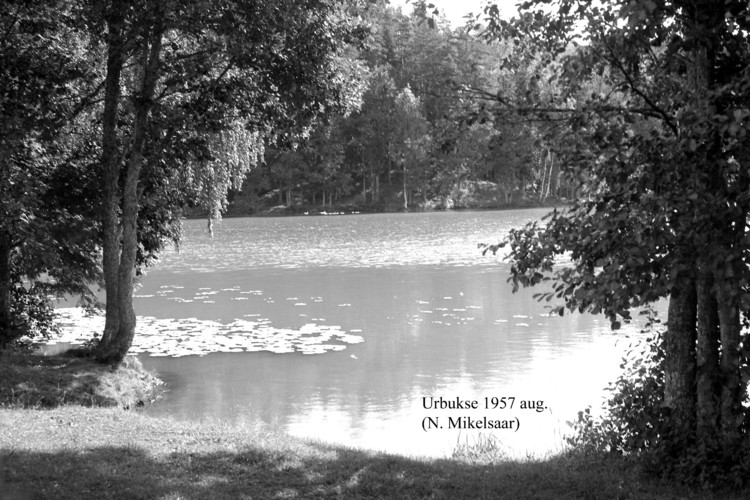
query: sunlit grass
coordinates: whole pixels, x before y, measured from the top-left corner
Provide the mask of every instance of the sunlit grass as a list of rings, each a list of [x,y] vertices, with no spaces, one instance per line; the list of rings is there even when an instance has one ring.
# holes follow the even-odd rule
[[[507,451],[496,437],[490,434],[479,434],[473,439],[467,436],[462,439],[459,435],[451,457],[450,458],[470,464],[483,465],[487,465],[496,464],[501,462],[508,461],[509,457]]]
[[[562,457],[530,462],[500,461],[492,465],[472,465],[460,460],[420,460],[294,439],[262,425],[231,426],[220,422],[186,422],[148,417],[132,411],[71,406],[42,411],[10,409],[0,410],[0,476],[5,482],[0,488],[16,492],[18,498],[147,498],[151,499],[224,498],[343,498],[528,499],[652,499],[743,498],[743,496],[693,491],[641,477],[633,466],[614,460],[585,460]]]
[[[522,460],[509,460],[501,443],[488,435],[457,443],[453,458],[436,460],[403,457],[294,438],[259,422],[233,426],[221,421],[188,422],[144,416],[136,410],[124,411],[122,407],[137,407],[133,402],[152,381],[137,362],[129,362],[115,372],[84,359],[69,357],[49,357],[3,354],[0,363],[0,498],[33,499],[125,498],[130,499],[270,499],[274,498],[415,499],[717,499],[748,498],[748,492],[735,493],[694,491],[643,476],[633,464],[615,458],[568,455]],[[84,407],[110,404],[110,408]]]

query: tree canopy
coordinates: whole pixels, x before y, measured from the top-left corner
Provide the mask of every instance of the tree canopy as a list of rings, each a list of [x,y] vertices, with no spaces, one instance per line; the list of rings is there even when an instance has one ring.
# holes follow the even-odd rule
[[[179,170],[181,165],[165,154],[169,144],[189,145],[187,161],[195,166],[181,178],[192,181],[200,202],[214,214],[219,211],[229,185],[256,163],[263,151],[261,138],[285,143],[307,134],[311,125],[334,110],[347,108],[345,88],[334,64],[345,43],[356,41],[358,26],[340,13],[337,3],[324,1],[288,2],[145,2],[139,10],[124,2],[113,1],[99,16],[107,31],[99,41],[107,53],[101,150],[104,192],[103,231],[103,269],[107,294],[106,327],[97,351],[100,360],[120,361],[126,353],[134,336],[135,318],[132,302],[133,282],[138,249],[138,218],[142,171],[151,161],[168,170]]]
[[[0,347],[24,335],[52,328],[48,295],[78,294],[89,304],[94,300],[88,286],[98,279],[96,236],[99,227],[93,219],[97,203],[92,195],[95,188],[95,175],[90,163],[94,153],[86,107],[95,91],[95,72],[85,49],[86,37],[71,7],[65,2],[6,2],[0,10],[0,114],[3,120],[0,129]]]
[[[748,208],[747,132],[750,101],[747,82],[750,52],[747,2],[726,1],[640,1],[603,4],[587,1],[562,0],[552,9],[540,8],[543,2],[525,2],[523,14],[511,23],[499,18],[490,7],[487,37],[512,40],[535,50],[513,55],[508,64],[520,66],[530,57],[543,62],[547,80],[559,91],[545,94],[540,87],[542,70],[530,79],[525,96],[498,94],[495,107],[497,117],[522,116],[547,121],[544,134],[564,165],[564,174],[575,180],[578,195],[567,209],[553,212],[543,224],[534,223],[509,234],[512,283],[525,286],[553,280],[553,291],[541,294],[542,299],[561,298],[568,309],[606,313],[615,328],[630,317],[631,308],[669,298],[668,328],[663,337],[664,363],[663,406],[670,410],[666,420],[672,435],[659,437],[677,446],[665,464],[687,463],[688,474],[706,474],[712,463],[727,471],[728,464],[741,458],[746,442],[746,413],[741,403],[747,396],[747,355],[742,342],[741,318],[748,316],[748,239],[746,235]],[[570,264],[559,265],[559,256],[568,256]],[[686,457],[694,454],[701,458],[691,463]]]
[[[358,105],[357,83],[350,77],[356,66],[346,52],[357,47],[365,33],[357,18],[346,14],[358,4],[329,1],[285,2],[167,2],[114,0],[110,2],[5,2],[0,14],[2,24],[0,88],[3,125],[0,146],[2,204],[0,214],[0,341],[3,345],[31,330],[20,328],[17,321],[50,318],[49,292],[81,294],[91,303],[90,285],[103,282],[106,290],[107,325],[99,347],[99,359],[117,362],[127,353],[135,323],[132,296],[135,275],[154,260],[167,241],[179,239],[182,209],[198,204],[215,216],[225,206],[228,189],[239,186],[250,168],[261,162],[266,145],[290,146],[309,136],[313,126],[336,114],[345,114]]]

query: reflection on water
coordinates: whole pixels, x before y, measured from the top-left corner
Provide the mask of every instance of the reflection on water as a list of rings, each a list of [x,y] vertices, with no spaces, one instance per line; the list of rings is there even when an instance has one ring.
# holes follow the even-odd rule
[[[146,367],[158,371],[170,388],[167,396],[146,411],[189,419],[218,418],[236,422],[260,418],[295,435],[413,455],[448,456],[456,443],[477,436],[478,430],[448,428],[461,417],[496,420],[518,419],[520,429],[494,431],[514,455],[560,449],[566,422],[588,404],[599,405],[605,384],[616,376],[623,349],[604,318],[585,315],[549,316],[527,289],[513,295],[507,282],[507,265],[493,257],[482,257],[475,244],[496,241],[509,229],[544,214],[542,210],[499,212],[366,215],[361,216],[230,219],[223,222],[213,240],[206,238],[202,221],[186,222],[184,243],[180,253],[171,252],[149,273],[135,299],[140,321],[135,348]],[[514,409],[427,410],[423,406],[423,397],[484,401],[484,398],[517,398]],[[547,411],[521,410],[521,400],[544,401]],[[424,432],[423,422],[438,422],[437,428]],[[95,324],[82,331],[97,331]]]

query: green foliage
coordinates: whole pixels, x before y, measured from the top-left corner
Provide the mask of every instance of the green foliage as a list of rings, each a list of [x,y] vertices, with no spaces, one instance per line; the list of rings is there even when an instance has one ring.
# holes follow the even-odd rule
[[[461,206],[459,195],[467,183],[492,183],[497,206],[507,206],[527,200],[538,202],[573,195],[552,149],[540,131],[546,125],[519,115],[510,121],[495,115],[490,104],[498,93],[510,88],[515,94],[524,95],[529,91],[529,79],[535,79],[534,87],[542,90],[545,97],[557,92],[540,60],[521,69],[504,67],[497,62],[522,49],[505,42],[485,44],[481,33],[452,28],[442,19],[423,21],[429,10],[417,8],[411,16],[378,3],[360,12],[371,30],[363,48],[349,50],[336,61],[341,75],[356,83],[347,91],[349,107],[328,123],[316,125],[307,137],[299,140],[294,151],[305,150],[304,158],[292,154],[281,159],[276,148],[268,148],[265,167],[234,196],[234,213],[262,197],[277,194],[281,203],[311,207],[325,197],[327,202],[352,203],[366,210],[403,207],[405,198],[410,209]],[[406,91],[419,103],[413,112],[404,107]],[[321,172],[321,157],[327,158],[325,172]],[[344,155],[331,153],[343,149]]]
[[[652,337],[630,349],[621,365],[622,372],[608,388],[611,395],[606,404],[603,417],[598,418],[594,417],[590,408],[578,412],[577,420],[569,423],[573,429],[573,434],[565,440],[572,448],[572,453],[593,454],[616,454],[634,458],[648,454],[655,455],[664,442],[664,437],[668,431],[665,416],[662,410],[664,387],[663,353],[658,336]]]
[[[194,162],[186,168],[186,175],[191,177],[192,182],[190,186],[195,193],[195,202],[208,213],[209,218],[219,218],[226,207],[228,193],[230,189],[239,190],[248,171],[252,168],[257,166],[262,159],[264,150],[263,138],[260,133],[247,131],[241,123],[235,123],[230,128],[217,133],[211,134],[208,140],[210,157],[204,161]]]
[[[520,71],[533,67],[523,92],[511,89],[497,95],[496,114],[507,117],[532,116],[548,124],[538,130],[564,164],[563,173],[575,181],[578,197],[565,211],[553,212],[543,224],[533,223],[510,233],[511,280],[516,288],[552,281],[552,291],[538,294],[538,299],[563,301],[557,308],[606,314],[615,329],[630,318],[630,310],[669,296],[670,320],[662,340],[654,339],[645,354],[632,357],[625,365],[626,373],[615,383],[607,418],[597,424],[584,412],[576,425],[584,449],[631,454],[661,473],[696,482],[727,481],[737,484],[746,470],[747,430],[738,424],[747,417],[740,403],[747,391],[740,345],[747,340],[737,318],[750,310],[747,221],[750,211],[747,128],[750,21],[747,2],[703,0],[693,2],[640,0],[624,3],[599,4],[586,0],[561,0],[550,10],[542,0],[523,3],[521,16],[509,23],[489,9],[488,39],[511,41],[525,48],[509,54],[503,64]],[[552,93],[543,86],[553,81]]]
[[[42,283],[36,283],[29,289],[19,284],[14,285],[11,290],[11,329],[15,338],[9,339],[13,341],[21,338],[39,340],[39,337],[46,338],[60,333],[55,321],[54,307],[49,298],[47,291]]]
[[[0,81],[0,114],[2,121],[0,136],[0,264],[0,346],[19,337],[50,333],[52,326],[51,297],[67,294],[81,296],[89,303],[94,298],[87,286],[96,281],[98,264],[96,209],[95,201],[82,195],[96,191],[97,181],[90,167],[94,148],[91,139],[92,125],[86,112],[97,72],[90,66],[91,56],[86,49],[86,36],[69,2],[23,2],[9,1],[0,10]]]
[[[621,365],[622,372],[609,387],[610,396],[601,417],[595,417],[590,408],[578,412],[577,419],[569,423],[573,433],[565,438],[572,456],[599,457],[617,455],[652,474],[702,488],[714,488],[718,485],[740,488],[747,484],[747,478],[750,471],[750,450],[746,446],[728,449],[723,448],[718,436],[711,440],[697,439],[694,430],[675,427],[668,408],[664,406],[665,371],[664,366],[665,354],[660,334],[651,329],[648,338],[636,343],[627,353]],[[745,415],[746,422],[750,415],[746,408]]]

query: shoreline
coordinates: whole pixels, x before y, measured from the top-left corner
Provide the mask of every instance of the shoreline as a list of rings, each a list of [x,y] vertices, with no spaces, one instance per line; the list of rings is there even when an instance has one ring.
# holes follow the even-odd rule
[[[318,204],[302,203],[288,205],[264,202],[254,206],[240,206],[230,203],[226,211],[222,214],[221,218],[252,217],[280,217],[310,215],[346,215],[369,214],[410,213],[491,211],[503,211],[542,208],[552,208],[569,205],[572,200],[564,198],[549,198],[542,201],[531,199],[523,199],[509,203],[499,202],[496,198],[479,193],[475,196],[469,195],[459,204],[448,206],[444,203],[432,200],[404,209],[399,200],[378,204],[362,204],[344,200],[326,207]],[[206,219],[207,215],[204,211],[198,208],[185,210],[185,219]]]
[[[374,210],[370,211],[366,210],[350,210],[345,208],[326,210],[303,210],[295,207],[290,211],[279,210],[245,214],[239,213],[232,213],[222,214],[222,219],[242,218],[246,217],[261,218],[317,216],[366,215],[381,214],[385,215],[390,214],[411,214],[434,213],[465,212],[501,212],[519,210],[547,209],[552,210],[560,207],[567,206],[567,202],[542,204],[537,205],[497,207],[490,208],[484,207],[442,209],[420,210],[408,210],[380,211]],[[205,220],[208,216],[199,214],[191,214],[185,216],[185,220]]]
[[[46,410],[0,410],[0,489],[15,498],[163,498],[167,499],[300,498],[331,498],[374,499],[407,498],[472,499],[480,498],[527,499],[585,498],[590,499],[741,499],[744,495],[722,492],[693,491],[643,476],[634,465],[622,459],[563,456],[540,460],[514,461],[500,460],[486,464],[480,453],[445,459],[418,459],[292,438],[260,426],[234,426],[212,422],[189,422],[146,416],[132,410],[68,406]]]
[[[260,422],[241,425],[217,421],[188,421],[144,415],[137,409],[146,403],[135,388],[156,390],[162,384],[135,360],[114,371],[84,358],[67,355],[45,357],[19,353],[0,353],[0,490],[2,498],[196,498],[457,498],[557,499],[561,497],[600,499],[745,499],[747,492],[700,492],[645,476],[634,463],[622,457],[587,455],[573,452],[539,459],[511,460],[504,456],[499,445],[490,438],[471,446],[458,446],[451,457],[440,459],[409,457],[291,437]],[[109,399],[95,398],[97,382],[109,388]],[[117,382],[104,382],[115,373]]]

